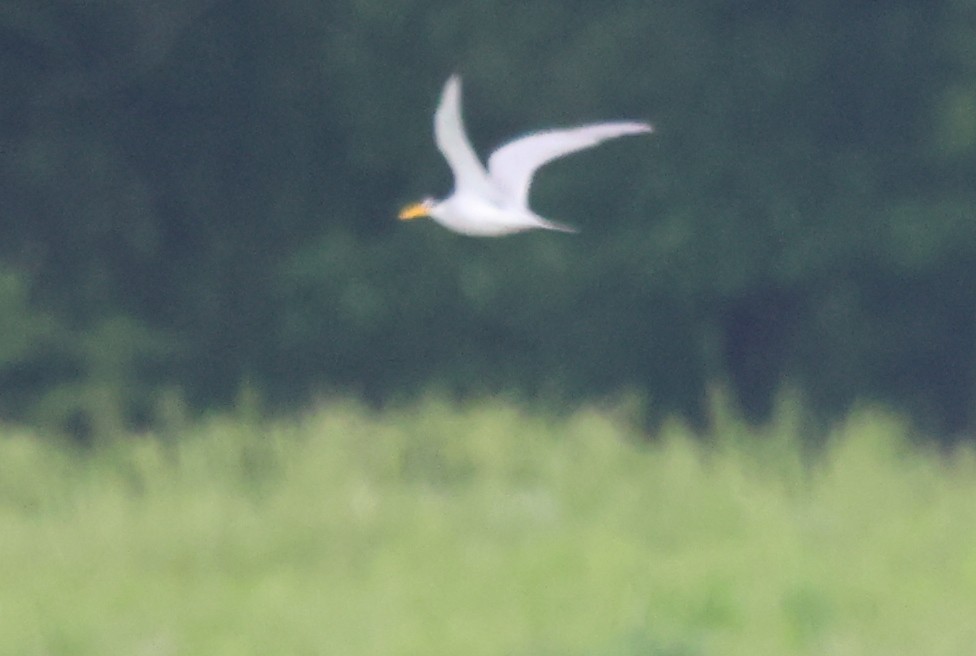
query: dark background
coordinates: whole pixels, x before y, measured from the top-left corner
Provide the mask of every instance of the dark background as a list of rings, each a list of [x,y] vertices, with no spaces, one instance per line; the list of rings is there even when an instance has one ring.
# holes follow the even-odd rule
[[[828,420],[857,402],[885,402],[950,439],[973,427],[976,395],[976,2],[968,1],[570,2],[94,0],[5,0],[0,7],[0,417],[84,433],[152,423],[169,414],[221,408],[247,390],[270,408],[298,408],[328,394],[357,395],[374,402],[405,400],[433,391],[461,395],[503,393],[558,405],[637,392],[658,415],[676,412],[701,421],[708,388],[726,388],[750,417],[761,421],[782,389],[795,390],[814,415]],[[552,164],[536,179],[532,203],[541,215],[581,227],[579,236],[537,232],[493,241],[460,237],[429,222],[398,223],[394,215],[403,202],[450,191],[450,173],[433,145],[431,119],[442,84],[453,71],[465,76],[464,118],[481,153],[524,131],[605,119],[651,120],[658,129],[652,137],[628,138]]]

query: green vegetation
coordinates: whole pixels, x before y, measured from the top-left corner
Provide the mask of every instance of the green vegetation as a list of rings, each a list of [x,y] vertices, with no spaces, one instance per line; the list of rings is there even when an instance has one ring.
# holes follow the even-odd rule
[[[264,423],[245,418],[216,418],[169,435],[142,435],[96,445],[85,451],[9,429],[0,441],[0,654],[239,656],[256,654],[601,656],[807,654],[939,656],[969,654],[976,639],[976,455],[969,447],[943,454],[914,443],[904,422],[871,409],[854,412],[816,447],[808,447],[788,406],[758,430],[719,412],[707,435],[697,437],[679,423],[665,424],[652,437],[640,433],[622,410],[586,408],[561,419],[493,401],[456,406],[429,400],[415,407],[374,413],[350,403],[329,404],[297,421]]]

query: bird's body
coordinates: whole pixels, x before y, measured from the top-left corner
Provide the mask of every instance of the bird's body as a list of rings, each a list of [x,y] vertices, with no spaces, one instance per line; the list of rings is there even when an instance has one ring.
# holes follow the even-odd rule
[[[440,201],[430,198],[404,208],[398,216],[402,221],[427,215],[447,229],[470,236],[500,236],[535,229],[545,229],[576,233],[574,228],[541,218],[528,207],[528,196],[533,175],[537,169],[549,161],[598,144],[605,140],[626,135],[651,132],[651,125],[637,122],[617,122],[593,124],[575,128],[537,132],[504,144],[489,157],[487,171],[474,151],[465,132],[460,111],[460,78],[453,75],[446,84],[435,117],[435,141],[450,166],[455,178],[455,187],[452,195]]]
[[[532,229],[545,228],[567,232],[577,232],[574,228],[549,221],[540,217],[527,208],[508,207],[474,194],[455,193],[432,208],[429,215],[442,226],[459,233],[471,236],[490,237],[501,236]]]

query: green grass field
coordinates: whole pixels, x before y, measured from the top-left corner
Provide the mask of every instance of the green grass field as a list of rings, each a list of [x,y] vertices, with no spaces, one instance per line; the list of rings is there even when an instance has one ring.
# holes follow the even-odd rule
[[[612,411],[585,410],[559,419],[495,401],[458,406],[429,400],[412,409],[373,414],[350,402],[329,405],[301,419],[259,426],[230,418],[210,420],[169,437],[138,436],[83,452],[9,429],[0,439],[0,653],[22,655],[451,655],[571,656],[706,655],[972,655],[976,650],[976,461],[971,449],[944,454],[912,444],[903,424],[885,413],[861,410],[835,429],[823,450],[806,454],[788,417],[754,431],[729,418],[701,440],[676,423],[646,437]]]

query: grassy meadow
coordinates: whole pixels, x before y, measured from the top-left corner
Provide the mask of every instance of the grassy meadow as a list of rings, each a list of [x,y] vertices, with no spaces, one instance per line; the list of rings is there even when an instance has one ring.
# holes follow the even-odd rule
[[[0,653],[24,655],[242,656],[275,654],[302,655],[544,656],[967,655],[976,651],[976,455],[967,448],[944,454],[913,442],[905,424],[882,411],[859,410],[831,432],[823,449],[805,449],[788,411],[761,429],[721,416],[711,434],[698,438],[677,422],[645,436],[621,412],[588,408],[560,418],[495,400],[460,405],[429,400],[412,408],[373,413],[353,403],[332,403],[293,421],[261,422],[231,417],[215,418],[167,435],[139,435],[84,451],[12,429],[0,430]]]

